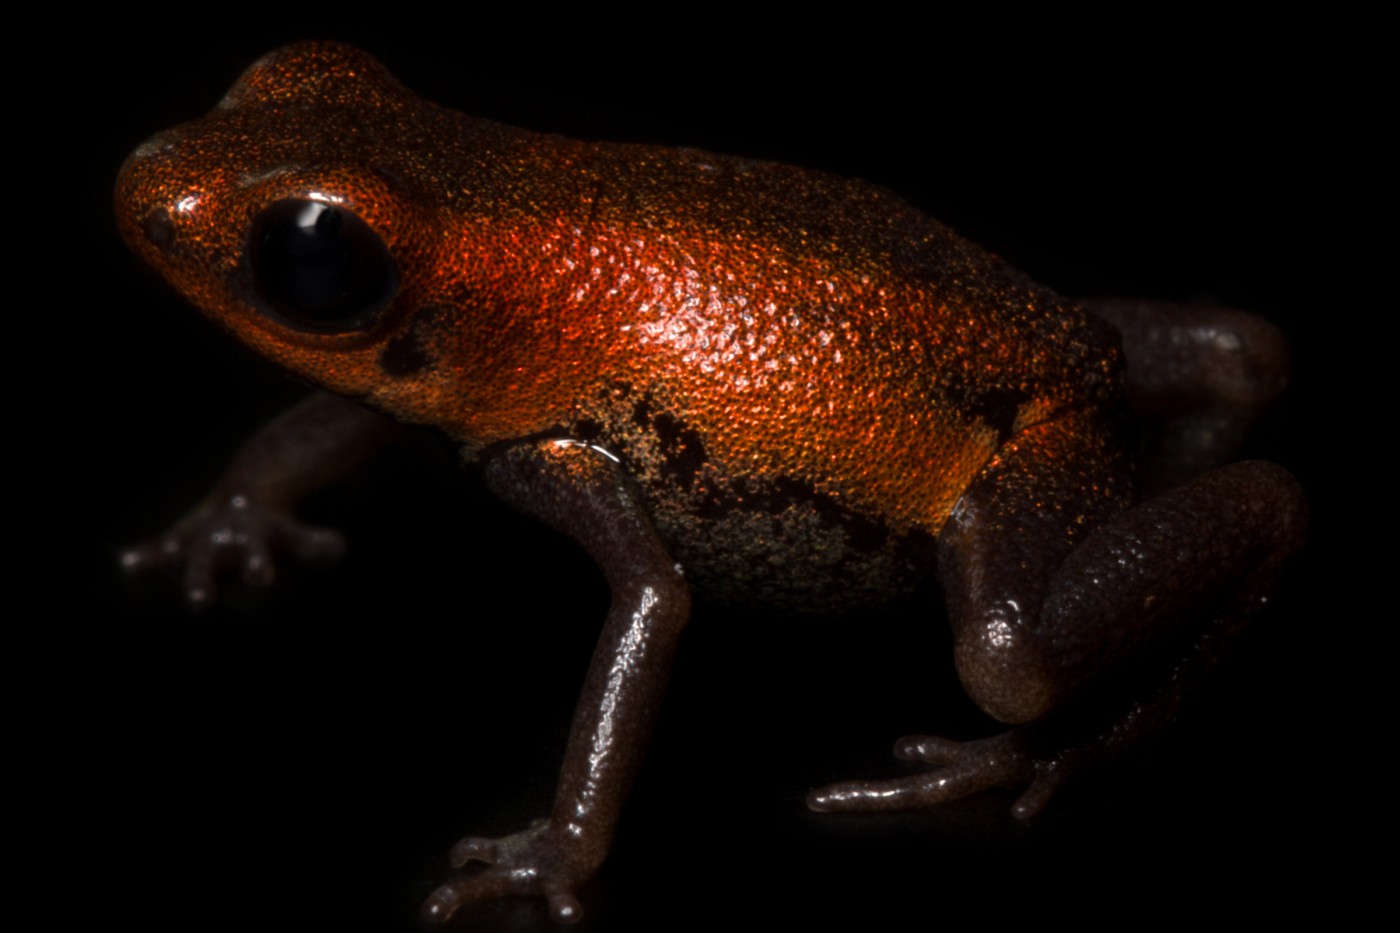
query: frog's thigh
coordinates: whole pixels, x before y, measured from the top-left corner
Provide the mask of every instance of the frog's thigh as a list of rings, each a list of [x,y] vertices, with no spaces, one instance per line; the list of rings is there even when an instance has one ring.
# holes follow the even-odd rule
[[[1257,315],[1224,306],[1135,300],[1096,299],[1079,302],[1086,311],[1112,324],[1122,338],[1130,398],[1136,408],[1153,414],[1170,415],[1201,406],[1218,405],[1258,411],[1270,405],[1286,383],[1290,362],[1287,344],[1277,327]]]
[[[1143,475],[1150,489],[1163,489],[1234,459],[1251,427],[1278,396],[1287,382],[1291,364],[1287,343],[1275,325],[1255,315],[1224,306],[1128,300],[1099,299],[1080,302],[1088,312],[1112,324],[1121,336],[1125,359],[1129,401],[1136,411],[1154,421],[1143,463]]]
[[[986,712],[1006,722],[1028,722],[1056,708],[1070,695],[1202,619],[1202,610],[1212,609],[1222,622],[1244,613],[1265,593],[1281,562],[1299,548],[1307,510],[1296,481],[1282,468],[1263,462],[1240,463],[1216,470],[1149,502],[1127,509],[1128,485],[1121,457],[1115,456],[1107,437],[1084,417],[1033,427],[1006,445],[969,488],[940,539],[940,569],[954,632],[956,664],[967,692]]]

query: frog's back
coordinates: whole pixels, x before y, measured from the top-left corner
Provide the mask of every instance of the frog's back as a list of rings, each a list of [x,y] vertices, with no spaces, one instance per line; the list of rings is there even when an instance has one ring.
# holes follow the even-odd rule
[[[783,593],[807,589],[818,578],[886,591],[901,547],[936,535],[969,482],[1008,437],[1069,407],[1101,403],[1120,391],[1118,354],[1112,337],[1070,305],[879,187],[823,173],[695,151],[568,140],[470,118],[417,99],[364,53],[331,43],[281,49],[253,66],[211,115],[154,139],[128,163],[124,184],[162,186],[155,194],[124,192],[132,202],[191,204],[182,219],[193,251],[165,264],[173,281],[255,348],[301,375],[411,421],[442,428],[473,455],[494,445],[552,432],[598,443],[627,461],[660,532],[693,574],[743,594],[766,585],[771,566],[808,567]],[[246,300],[206,277],[212,267],[233,282],[252,216],[279,199],[328,199],[358,213],[390,247],[401,281],[392,304],[366,331],[344,339],[292,333],[247,310]]]
[[[1074,406],[1099,405],[1121,391],[1116,337],[1056,296],[881,188],[832,175],[692,151],[570,143],[543,149],[561,162],[529,177],[559,179],[562,191],[547,216],[567,218],[558,256],[569,257],[532,282],[555,283],[530,301],[543,318],[566,329],[552,377],[583,361],[608,375],[600,382],[581,374],[567,430],[623,453],[663,537],[704,592],[809,609],[886,598],[932,566],[931,544],[968,484],[1011,435]]]

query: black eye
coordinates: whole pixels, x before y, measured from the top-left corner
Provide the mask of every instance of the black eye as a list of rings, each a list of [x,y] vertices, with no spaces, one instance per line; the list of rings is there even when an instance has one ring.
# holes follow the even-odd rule
[[[249,258],[255,291],[270,307],[295,326],[321,331],[348,331],[365,327],[377,312],[389,302],[399,286],[398,272],[382,240],[357,216],[334,205],[308,200],[286,200],[269,205],[254,221],[249,242]]]

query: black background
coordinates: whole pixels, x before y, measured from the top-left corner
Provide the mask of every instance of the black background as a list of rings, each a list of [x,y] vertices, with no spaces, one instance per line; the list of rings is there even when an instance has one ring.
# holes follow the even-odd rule
[[[801,805],[806,790],[832,779],[905,773],[887,752],[894,737],[914,730],[970,737],[991,732],[953,682],[940,606],[932,595],[834,626],[700,608],[687,635],[654,746],[602,874],[583,894],[589,929],[630,929],[758,917],[759,926],[967,922],[966,909],[997,917],[1085,917],[1122,909],[1245,912],[1314,906],[1340,895],[1333,851],[1338,785],[1318,746],[1335,745],[1340,674],[1318,628],[1339,621],[1320,554],[1335,548],[1332,454],[1347,442],[1328,397],[1343,368],[1331,354],[1330,319],[1346,312],[1333,282],[1354,256],[1330,214],[1348,180],[1336,160],[1337,90],[1307,56],[1196,26],[1119,25],[1113,45],[1045,32],[1012,41],[991,24],[819,23],[766,35],[739,21],[682,29],[513,23],[388,35],[382,22],[238,29],[166,23],[119,42],[64,45],[29,80],[49,101],[13,146],[36,166],[41,248],[15,271],[48,284],[27,306],[16,354],[42,471],[19,487],[50,507],[39,549],[49,557],[20,588],[42,592],[26,631],[38,631],[19,737],[36,810],[52,821],[41,858],[61,909],[182,929],[225,918],[277,928],[414,929],[416,904],[445,874],[443,852],[459,834],[511,832],[547,809],[570,712],[607,601],[600,580],[571,545],[505,511],[463,479],[446,445],[422,436],[307,505],[307,515],[346,529],[353,552],[333,570],[290,570],[267,595],[232,587],[220,607],[192,616],[169,578],[123,580],[114,567],[119,546],[153,535],[197,499],[244,436],[304,391],[219,333],[125,252],[110,216],[110,186],[123,155],[151,133],[203,113],[257,55],[294,38],[337,37],[367,48],[422,97],[477,115],[562,135],[691,146],[823,168],[882,183],[1065,294],[1213,299],[1262,313],[1283,327],[1297,353],[1293,388],[1262,429],[1254,451],[1297,472],[1316,512],[1312,543],[1220,681],[1149,756],[1077,782],[1030,826],[1009,818],[1010,795],[991,794],[926,813],[878,818],[815,816]],[[482,920],[483,929],[549,928],[534,907],[515,905]]]

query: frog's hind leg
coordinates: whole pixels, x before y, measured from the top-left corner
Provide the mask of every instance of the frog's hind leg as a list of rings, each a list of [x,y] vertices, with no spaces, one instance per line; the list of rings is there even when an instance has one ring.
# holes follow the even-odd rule
[[[972,744],[912,736],[896,745],[897,755],[938,765],[932,773],[888,781],[842,783],[813,792],[808,804],[819,810],[897,809],[933,805],[993,786],[1028,787],[1014,812],[1025,817],[1042,806],[1065,775],[1084,762],[1135,741],[1171,717],[1185,687],[1200,680],[1214,663],[1220,643],[1232,640],[1266,599],[1282,563],[1299,549],[1307,510],[1297,482],[1280,467],[1257,461],[1219,468],[1149,501],[1129,508],[1126,467],[1087,414],[1031,427],[1002,448],[964,495],[939,540],[940,572],[953,629],[956,665],[967,692],[987,713],[1018,728]]]
[[[1140,492],[1155,493],[1235,459],[1250,429],[1281,393],[1290,375],[1290,355],[1286,341],[1275,325],[1256,315],[1224,306],[1120,299],[1091,299],[1078,302],[1087,312],[1110,323],[1121,335],[1127,366],[1128,400],[1143,422],[1143,448],[1137,484]]]

